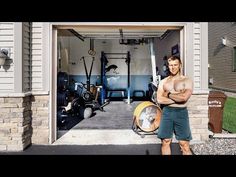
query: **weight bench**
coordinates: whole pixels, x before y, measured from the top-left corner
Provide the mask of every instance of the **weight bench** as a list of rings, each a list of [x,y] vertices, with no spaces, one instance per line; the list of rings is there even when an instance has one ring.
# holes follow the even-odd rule
[[[145,92],[142,90],[134,90],[133,93],[134,98],[136,95],[136,93],[141,93],[143,98],[144,96],[145,98]]]
[[[122,97],[125,97],[126,89],[112,89],[110,90],[111,89],[107,90],[107,93],[108,97],[111,97],[113,93],[120,93]]]

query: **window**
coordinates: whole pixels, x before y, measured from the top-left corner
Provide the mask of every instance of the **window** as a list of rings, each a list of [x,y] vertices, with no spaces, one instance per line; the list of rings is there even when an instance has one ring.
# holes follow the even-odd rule
[[[233,49],[233,72],[236,72],[236,45]]]

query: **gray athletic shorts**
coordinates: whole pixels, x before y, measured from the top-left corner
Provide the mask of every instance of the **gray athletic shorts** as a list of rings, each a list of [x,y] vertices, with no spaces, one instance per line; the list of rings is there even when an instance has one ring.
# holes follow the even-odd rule
[[[162,112],[162,116],[160,124],[157,135],[158,138],[163,139],[171,139],[173,136],[174,133],[177,140],[184,140],[188,141],[192,139],[191,131],[190,129],[189,120],[188,111],[186,107],[182,108],[176,107],[171,107],[167,106],[163,108]]]

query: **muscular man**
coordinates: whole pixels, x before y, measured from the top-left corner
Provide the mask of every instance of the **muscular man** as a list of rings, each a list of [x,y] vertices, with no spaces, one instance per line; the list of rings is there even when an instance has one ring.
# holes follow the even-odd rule
[[[173,133],[175,133],[175,137],[179,142],[180,147],[183,155],[190,155],[192,154],[189,146],[189,142],[192,138],[190,129],[188,112],[187,107],[187,102],[192,94],[193,86],[192,80],[187,77],[181,74],[181,62],[180,58],[175,56],[171,56],[168,60],[168,65],[170,73],[168,77],[162,80],[159,85],[157,92],[157,103],[164,105],[161,122],[158,131],[158,138],[162,139],[162,144],[161,151],[163,155],[171,155],[171,150],[170,145],[173,137]]]

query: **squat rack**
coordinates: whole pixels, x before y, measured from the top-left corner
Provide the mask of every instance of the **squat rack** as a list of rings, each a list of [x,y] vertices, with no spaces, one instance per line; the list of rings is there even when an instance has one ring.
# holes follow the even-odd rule
[[[101,53],[101,82],[102,86],[101,99],[101,103],[103,104],[105,100],[106,94],[106,90],[107,88],[105,82],[106,84],[106,75],[105,68],[108,62],[108,59],[125,59],[125,63],[126,63],[128,67],[127,72],[127,82],[128,80],[126,91],[127,89],[127,102],[129,105],[131,101],[130,100],[130,61],[131,59],[129,50],[127,53],[105,53],[103,50]],[[109,55],[119,55],[122,57],[109,57]],[[124,56],[125,54],[125,58]]]

